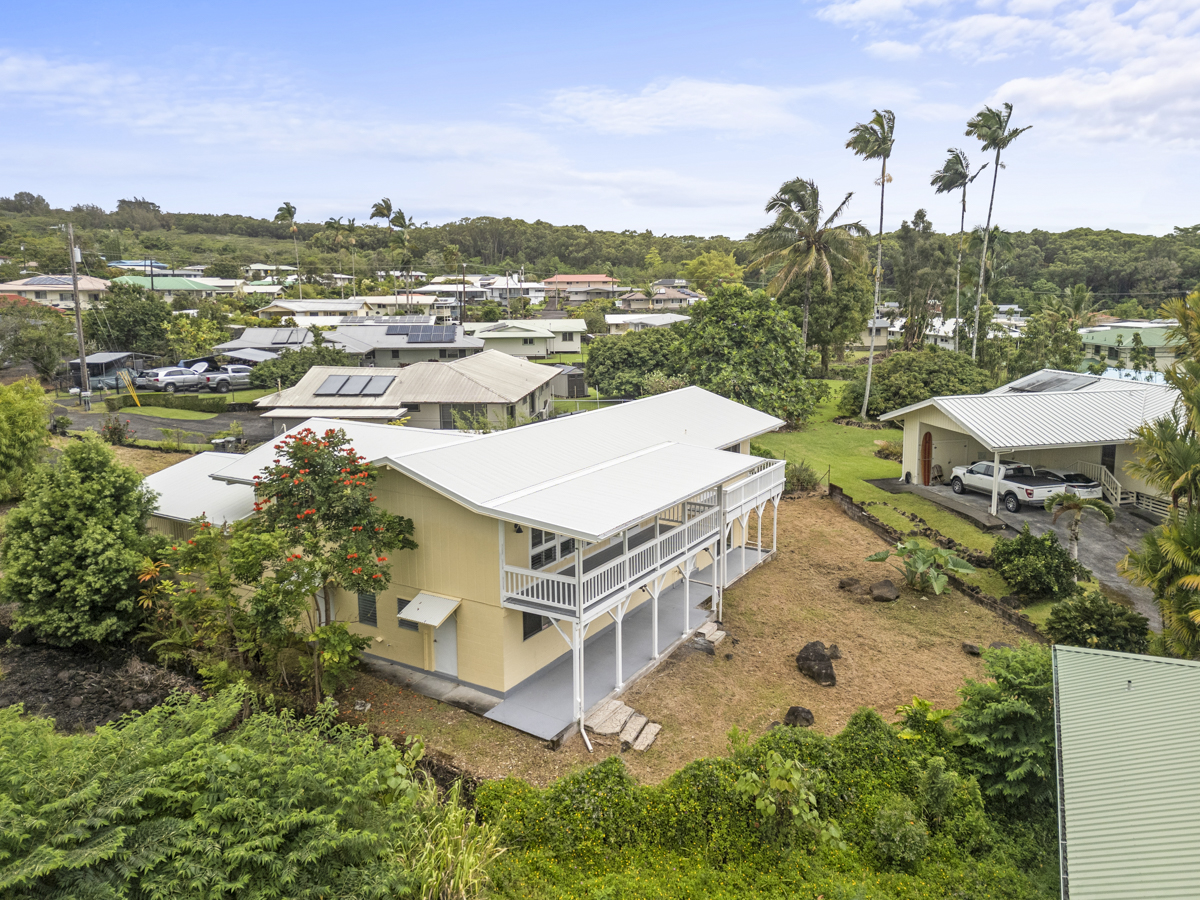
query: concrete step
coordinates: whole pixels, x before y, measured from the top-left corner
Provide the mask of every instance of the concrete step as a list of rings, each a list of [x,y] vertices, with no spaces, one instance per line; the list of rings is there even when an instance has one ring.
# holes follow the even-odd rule
[[[620,703],[618,707],[608,717],[598,722],[591,730],[598,735],[615,735],[620,733],[634,714],[634,710]]]
[[[632,746],[632,749],[639,752],[643,752],[649,748],[654,742],[661,730],[662,725],[655,723],[646,724]]]
[[[712,634],[717,631],[717,625],[713,622],[707,622],[699,627],[698,631],[699,635],[706,639],[711,639]]]
[[[648,722],[648,718],[640,713],[635,713],[625,725],[620,734],[620,739],[623,749],[632,746]]]
[[[585,728],[594,729],[597,724],[605,720],[624,704],[619,699],[612,699],[600,705],[587,716],[585,720]]]
[[[726,637],[726,632],[718,630],[713,632],[709,637],[709,641],[715,646],[720,644],[722,640]]]

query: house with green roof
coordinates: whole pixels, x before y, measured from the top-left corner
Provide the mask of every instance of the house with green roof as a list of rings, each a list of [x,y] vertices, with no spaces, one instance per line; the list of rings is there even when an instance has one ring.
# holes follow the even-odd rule
[[[215,286],[184,277],[170,276],[140,276],[126,275],[113,279],[112,284],[133,284],[162,294],[165,300],[172,301],[176,296],[192,299],[212,298],[219,292]]]
[[[1168,333],[1171,327],[1177,324],[1172,320],[1145,321],[1141,320],[1119,320],[1111,323],[1084,328],[1079,330],[1084,352],[1081,370],[1097,362],[1104,361],[1111,368],[1138,368],[1131,356],[1139,338],[1146,352],[1147,361],[1144,368],[1162,371],[1183,355],[1184,350],[1177,342],[1170,339]]]
[[[1123,900],[1139,897],[1172,900],[1197,897],[1200,888],[1200,734],[1200,662],[1062,646],[1053,647],[1054,709],[1058,763],[1057,788],[1062,897],[1071,900]]]

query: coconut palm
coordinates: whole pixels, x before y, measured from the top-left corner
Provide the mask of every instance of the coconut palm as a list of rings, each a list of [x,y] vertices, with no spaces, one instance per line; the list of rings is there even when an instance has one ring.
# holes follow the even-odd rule
[[[985,151],[994,150],[993,179],[984,234],[983,252],[981,256],[975,313],[975,324],[972,339],[972,358],[976,360],[980,311],[984,282],[984,270],[987,253],[987,244],[991,231],[991,225],[998,173],[1003,166],[1001,162],[1001,152],[1012,144],[1015,139],[1031,127],[1011,128],[1010,123],[1013,108],[1010,103],[1004,103],[1002,111],[986,106],[968,122],[965,134],[980,139]]]
[[[357,244],[359,228],[356,224],[355,218],[349,218],[344,228],[344,235],[346,243],[350,246],[352,257],[352,282],[355,286],[355,294],[357,291],[356,266],[356,254],[355,245]]]
[[[1130,550],[1118,565],[1118,571],[1134,584],[1152,589],[1163,620],[1163,638],[1166,650],[1174,656],[1190,659],[1200,657],[1200,510],[1173,508],[1163,523],[1142,538],[1141,548]]]
[[[894,132],[895,116],[891,110],[876,110],[868,123],[858,123],[850,130],[850,137],[845,146],[859,156],[868,160],[881,160],[881,174],[875,183],[881,188],[880,205],[880,220],[877,247],[877,262],[875,272],[874,302],[870,315],[870,342],[866,383],[860,418],[865,418],[871,387],[875,338],[875,330],[873,323],[880,301],[882,270],[882,245],[884,214],[884,202],[886,186],[892,179],[887,172],[887,165],[894,143]]]
[[[986,163],[974,174],[970,174],[970,162],[962,149],[949,148],[949,156],[941,169],[933,174],[931,181],[936,193],[947,193],[954,190],[961,190],[961,206],[958,254],[956,266],[955,288],[956,292],[954,351],[959,351],[958,343],[961,297],[961,270],[965,236],[965,220],[967,187],[988,167]]]
[[[390,230],[392,226],[391,219],[394,213],[393,207],[390,199],[386,197],[372,205],[370,216],[370,220],[383,219]]]
[[[1078,284],[1063,290],[1061,295],[1052,296],[1043,305],[1043,311],[1053,318],[1066,322],[1074,330],[1094,325],[1098,316],[1094,308],[1094,295],[1085,284]]]
[[[753,240],[758,257],[749,264],[750,268],[766,269],[774,265],[780,266],[768,287],[778,297],[803,274],[805,282],[802,340],[806,349],[811,297],[811,282],[814,271],[831,290],[833,269],[847,264],[860,252],[855,238],[869,236],[869,231],[859,222],[835,224],[847,209],[852,193],[847,193],[836,209],[825,218],[818,188],[813,181],[796,178],[785,183],[766,205],[766,212],[776,216],[774,222],[755,233]]]
[[[274,219],[276,223],[288,225],[289,231],[293,237],[296,260],[296,271],[297,299],[302,298],[302,291],[300,269],[300,262],[298,250],[298,229],[296,221],[296,207],[289,202],[284,202],[278,209]]]
[[[1052,522],[1056,523],[1063,514],[1071,514],[1068,524],[1068,539],[1070,555],[1074,561],[1078,562],[1078,546],[1081,521],[1085,513],[1092,511],[1104,517],[1109,524],[1115,519],[1115,514],[1110,506],[1102,500],[1095,498],[1083,498],[1075,494],[1058,492],[1045,499],[1044,506],[1046,511],[1052,513]]]
[[[985,234],[982,228],[974,228],[965,243],[968,255],[985,254],[985,261],[982,267],[986,273],[984,282],[986,294],[994,285],[996,279],[1004,271],[1005,266],[1001,261],[1005,254],[1011,253],[1014,248],[1013,234],[994,226],[989,234]],[[975,319],[975,330],[979,328],[979,317],[977,309]]]
[[[1200,492],[1200,441],[1186,418],[1178,410],[1134,429],[1134,458],[1125,463],[1125,471],[1170,496],[1172,506],[1178,506],[1186,498],[1188,507],[1193,507]]]

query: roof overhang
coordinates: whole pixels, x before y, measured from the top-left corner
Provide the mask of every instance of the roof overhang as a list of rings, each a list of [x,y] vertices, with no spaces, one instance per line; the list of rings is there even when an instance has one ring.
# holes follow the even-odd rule
[[[398,618],[411,622],[428,625],[435,628],[440,626],[453,614],[460,604],[460,600],[437,595],[422,591],[398,614]]]
[[[393,419],[401,417],[408,409],[404,407],[374,408],[327,408],[309,407],[299,408],[275,407],[260,415],[267,418],[300,418],[305,419],[319,417],[342,419]]]

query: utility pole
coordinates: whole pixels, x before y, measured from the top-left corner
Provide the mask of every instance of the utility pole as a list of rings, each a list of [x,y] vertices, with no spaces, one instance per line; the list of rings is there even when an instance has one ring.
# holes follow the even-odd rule
[[[75,246],[72,223],[68,222],[66,227],[68,236],[73,292],[75,319],[80,365],[80,396],[84,411],[91,412],[91,399],[90,382],[86,359],[86,352],[83,333],[81,304],[79,291],[77,269],[77,251]]]

